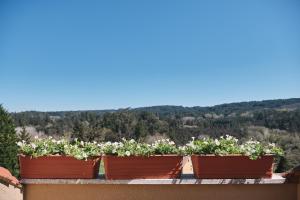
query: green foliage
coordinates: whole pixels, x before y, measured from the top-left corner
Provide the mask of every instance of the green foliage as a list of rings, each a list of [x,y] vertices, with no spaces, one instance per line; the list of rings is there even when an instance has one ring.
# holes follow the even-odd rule
[[[240,150],[241,154],[249,156],[252,159],[257,159],[263,155],[270,155],[279,156],[283,156],[284,152],[283,152],[282,148],[281,148],[277,146],[273,143],[267,143],[267,144],[259,142],[260,141],[255,141],[251,139],[250,140],[245,142],[244,144],[240,145]]]
[[[169,140],[170,139],[161,139],[163,140],[158,140],[153,143],[151,147],[153,148],[155,154],[181,154],[181,152],[179,148],[178,149],[174,142]]]
[[[51,137],[40,139],[42,138],[35,137],[35,138],[32,142],[28,143],[27,144],[24,140],[21,142],[16,143],[19,147],[19,153],[25,155],[34,157],[54,155],[61,155],[72,156],[78,159],[86,159],[90,157],[97,156],[101,155],[101,150],[100,145],[95,142],[86,142],[80,141],[76,139],[72,142],[70,142],[64,139],[56,140]]]
[[[222,156],[227,155],[233,155],[237,154],[249,156],[249,158],[255,160],[259,158],[264,155],[269,155],[282,156],[284,151],[273,143],[264,144],[257,141],[251,140],[244,142],[246,143],[239,144],[237,138],[227,135],[225,137],[221,136],[221,137],[217,139],[205,138],[201,139],[193,140],[186,145],[184,151],[189,155],[197,154],[198,155],[208,155],[210,154]]]
[[[274,142],[284,149],[285,153],[284,158],[281,159],[278,171],[285,171],[300,164],[300,98],[293,99],[277,100],[257,101],[225,104],[209,107],[157,106],[132,109],[89,111],[40,112],[30,112],[12,113],[16,125],[20,127],[24,125],[29,126],[33,126],[39,131],[43,132],[49,136],[62,136],[70,133],[71,138],[78,138],[84,141],[110,141],[114,142],[119,141],[123,138],[133,138],[140,142],[147,142],[147,139],[159,135],[173,140],[176,144],[183,145],[187,143],[191,137],[199,138],[203,136],[208,136],[212,138],[216,138],[228,134],[233,136],[242,141],[246,141],[250,138],[263,142],[270,143]]]
[[[111,143],[112,142],[107,142],[102,145],[102,147],[104,154],[109,155],[115,155],[123,157],[126,156],[145,156],[156,155],[175,154],[179,154],[180,152],[174,142],[167,139],[158,140],[156,141],[152,144],[141,143],[137,142],[133,139],[129,140],[127,140],[123,138],[121,142],[117,142]]]
[[[31,136],[30,135],[26,130],[25,126],[23,126],[21,132],[20,130],[20,134],[18,136],[18,140],[21,141],[30,142],[31,140]]]
[[[10,116],[4,109],[1,104],[0,106],[0,166],[2,166],[8,169],[13,175],[18,176],[18,169],[17,150],[17,146],[16,144],[17,140],[17,136],[15,131],[15,127],[13,121]]]
[[[100,124],[95,122],[96,121],[91,122],[83,121],[85,122],[76,121],[74,125],[73,131],[72,138],[77,138],[78,140],[85,141],[103,141],[108,130],[105,128],[101,127],[101,125]]]

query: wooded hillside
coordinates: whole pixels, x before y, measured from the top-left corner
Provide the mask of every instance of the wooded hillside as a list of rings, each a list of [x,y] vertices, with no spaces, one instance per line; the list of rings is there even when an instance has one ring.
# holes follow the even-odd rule
[[[243,140],[250,137],[263,141],[276,142],[285,150],[286,154],[284,158],[280,160],[278,171],[283,171],[300,164],[300,98],[295,98],[291,99],[258,101],[224,104],[210,107],[200,107],[164,106],[145,107],[132,109],[131,108],[114,110],[73,111],[51,112],[40,112],[32,111],[16,113],[11,113],[17,127],[25,126],[32,135],[37,134],[57,136],[76,137],[86,140],[96,140],[101,141],[110,140],[115,141],[119,140],[123,137],[128,138],[134,138],[141,141],[151,141],[157,138],[164,137],[168,137],[180,144],[184,144],[193,137],[199,137],[208,136],[213,137],[228,134],[235,136]]]

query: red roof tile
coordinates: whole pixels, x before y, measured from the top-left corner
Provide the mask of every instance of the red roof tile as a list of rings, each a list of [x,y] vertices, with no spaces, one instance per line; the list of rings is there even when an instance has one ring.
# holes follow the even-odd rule
[[[9,184],[17,186],[20,184],[17,178],[13,176],[12,175],[8,170],[2,167],[0,167],[0,180],[2,180],[8,183]]]

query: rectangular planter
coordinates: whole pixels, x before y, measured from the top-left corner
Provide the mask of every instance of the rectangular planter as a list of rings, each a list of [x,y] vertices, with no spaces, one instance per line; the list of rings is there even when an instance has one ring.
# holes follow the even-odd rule
[[[251,160],[248,156],[236,155],[219,156],[211,155],[192,155],[191,158],[193,166],[194,174],[195,178],[201,179],[214,178],[235,178],[240,179],[251,178],[255,179],[260,178],[271,178],[273,169],[273,160],[274,160],[273,156],[263,156],[256,160]]]
[[[20,171],[20,175],[22,179],[26,178],[31,179],[38,178],[40,179],[45,178],[49,179],[62,178],[68,179],[67,178],[73,179],[74,178],[89,179],[98,177],[99,167],[101,157],[94,157],[87,160],[79,160],[73,157],[67,156],[43,156],[35,158],[28,156],[24,156],[20,155],[19,157]]]
[[[157,155],[153,156],[146,157],[140,156],[131,156],[127,157],[109,156],[103,156],[104,165],[105,171],[105,175],[106,179],[170,179],[179,178],[181,174],[182,170],[182,164],[183,156],[171,155]]]

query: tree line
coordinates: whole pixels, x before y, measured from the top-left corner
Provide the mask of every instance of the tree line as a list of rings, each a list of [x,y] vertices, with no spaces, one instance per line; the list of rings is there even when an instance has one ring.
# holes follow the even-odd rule
[[[131,109],[131,108],[115,110],[85,111],[43,112],[36,112],[32,111],[17,113],[11,113],[14,123],[18,127],[32,126],[37,130],[48,136],[64,136],[70,138],[78,138],[82,140],[89,141],[95,140],[98,141],[117,141],[124,137],[131,138],[144,142],[150,142],[157,137],[166,137],[172,139],[178,144],[184,144],[189,141],[192,137],[201,137],[205,136],[214,137],[218,137],[221,135],[230,134],[242,140],[252,138],[268,142],[276,142],[285,150],[286,154],[280,161],[278,166],[277,171],[285,171],[299,164],[300,160],[300,99],[287,99],[285,100],[274,100],[226,104],[210,107],[159,106]],[[21,134],[25,137],[25,133]]]

